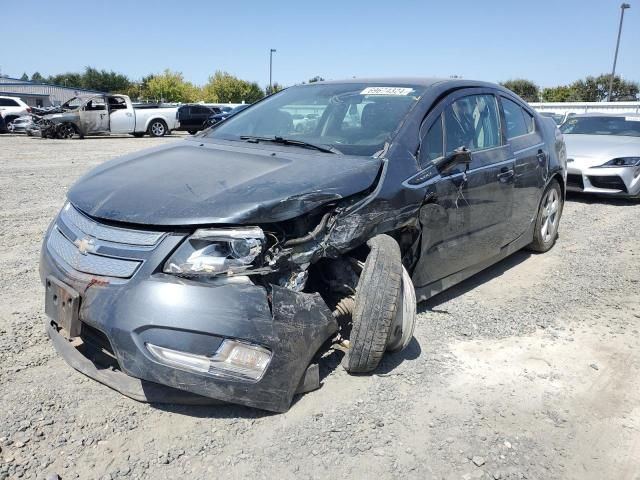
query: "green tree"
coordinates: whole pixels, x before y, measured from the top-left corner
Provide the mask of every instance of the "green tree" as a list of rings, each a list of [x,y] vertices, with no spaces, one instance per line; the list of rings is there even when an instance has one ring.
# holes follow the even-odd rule
[[[27,72],[23,73],[21,77],[20,76],[20,80],[27,81],[29,81],[29,76],[25,73]]]
[[[39,83],[37,82],[42,82],[45,80],[43,76],[38,72],[36,70],[31,77],[31,81],[34,82]]]
[[[167,68],[162,74],[152,75],[143,79],[141,87],[146,91],[146,97],[154,99],[169,102],[193,102],[198,100],[201,95],[199,89],[189,82],[185,81],[182,72],[173,72]]]
[[[523,99],[528,102],[537,102],[539,99],[539,87],[533,82],[529,80],[523,79],[511,79],[500,84],[510,90],[519,96]]]
[[[83,88],[83,81],[82,74],[78,73],[69,72],[67,73],[54,75],[47,77],[47,82],[52,84],[78,88]]]
[[[575,89],[571,86],[559,86],[555,87],[544,88],[541,93],[542,101],[547,102],[565,102],[580,101],[578,94]]]
[[[316,75],[316,76],[308,80],[308,83],[313,83],[326,80],[324,78],[318,75]]]
[[[265,95],[269,95],[273,93],[276,93],[284,89],[285,87],[276,82],[272,85],[271,89],[268,85],[265,89]]]
[[[208,83],[202,88],[204,100],[209,102],[232,103],[252,103],[264,97],[264,93],[260,87],[256,82],[249,82],[238,78],[226,72],[220,71],[216,71],[214,75],[210,77]]]
[[[125,75],[117,73],[113,71],[99,70],[95,68],[88,66],[81,78],[82,88],[93,90],[116,93],[125,91],[130,87],[131,81]]]
[[[609,85],[611,78],[611,74],[602,74],[597,77],[589,76],[585,79],[574,82],[571,87],[576,91],[579,101],[590,102],[606,101],[609,97]],[[639,83],[626,81],[616,75],[613,79],[613,85],[611,99],[613,101],[636,100],[639,92]]]

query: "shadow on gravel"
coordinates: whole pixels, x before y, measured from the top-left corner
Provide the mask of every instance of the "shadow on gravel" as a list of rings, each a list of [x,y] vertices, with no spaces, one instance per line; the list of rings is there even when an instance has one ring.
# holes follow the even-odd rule
[[[448,314],[449,312],[445,310],[436,308],[440,305],[458,297],[464,294],[488,281],[500,276],[505,272],[527,260],[533,253],[526,250],[520,250],[490,267],[480,272],[458,284],[431,298],[423,302],[418,305],[418,313],[423,313],[431,311],[441,313]]]
[[[198,418],[236,419],[254,419],[278,415],[278,413],[264,411],[254,408],[241,406],[233,404],[220,402],[219,404],[203,406],[168,404],[150,404],[153,408],[175,414]]]
[[[623,207],[634,206],[640,205],[640,199],[618,198],[591,194],[587,194],[576,192],[567,192],[566,197],[567,201],[585,204],[604,204]]]

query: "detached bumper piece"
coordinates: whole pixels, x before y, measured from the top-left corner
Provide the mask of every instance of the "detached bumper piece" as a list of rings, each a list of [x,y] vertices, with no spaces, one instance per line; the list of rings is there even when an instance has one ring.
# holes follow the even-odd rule
[[[88,341],[81,346],[82,351],[75,346],[60,334],[55,326],[47,320],[45,328],[48,335],[52,342],[57,353],[63,357],[67,364],[87,376],[111,388],[128,397],[141,402],[164,404],[168,403],[175,404],[198,405],[214,405],[224,403],[217,400],[129,376],[117,368],[111,365],[97,363],[98,350]]]

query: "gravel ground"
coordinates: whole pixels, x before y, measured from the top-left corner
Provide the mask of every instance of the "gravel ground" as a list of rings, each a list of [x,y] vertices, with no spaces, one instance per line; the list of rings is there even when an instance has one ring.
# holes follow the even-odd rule
[[[594,478],[637,479],[640,466],[640,358],[638,329],[640,324],[639,203],[570,197],[564,209],[559,240],[554,250],[542,256],[521,252],[421,306],[414,340],[405,352],[388,356],[373,375],[349,377],[339,366],[338,354],[328,355],[322,366],[323,387],[298,399],[288,413],[276,415],[237,406],[207,407],[154,406],[133,402],[71,369],[55,353],[44,333],[43,292],[38,275],[38,255],[44,230],[63,203],[68,186],[90,168],[116,155],[175,140],[176,136],[164,139],[104,138],[63,141],[1,135],[0,140],[0,330],[0,479],[89,478],[323,478],[330,477],[375,478],[516,479]]]

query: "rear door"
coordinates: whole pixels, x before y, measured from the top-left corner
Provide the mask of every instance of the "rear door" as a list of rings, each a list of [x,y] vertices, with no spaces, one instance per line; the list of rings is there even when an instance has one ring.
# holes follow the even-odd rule
[[[502,134],[497,99],[491,89],[465,89],[449,96],[445,101],[430,113],[424,124],[420,158],[421,165],[427,170],[431,163],[463,146],[472,151],[472,161],[468,168],[459,166],[436,179],[432,187],[435,193],[434,201],[423,206],[420,213],[422,232],[420,261],[414,272],[414,281],[416,288],[420,288],[482,262],[498,254],[502,246],[508,243],[507,229],[511,216],[513,193],[514,161]]]
[[[108,96],[108,102],[110,122],[110,129],[112,133],[130,133],[134,131],[135,121],[135,117],[131,108],[127,108],[127,104],[125,98],[121,96]]]
[[[109,116],[106,102],[104,97],[93,97],[82,107],[79,115],[80,117],[81,127],[86,134],[109,132]]]
[[[547,157],[549,153],[535,120],[534,116],[525,105],[513,98],[501,95],[500,100],[503,123],[503,130],[515,161],[515,172],[514,185],[515,191],[512,217],[509,227],[508,234],[513,240],[525,233],[537,214],[541,189],[544,185],[546,174]]]

